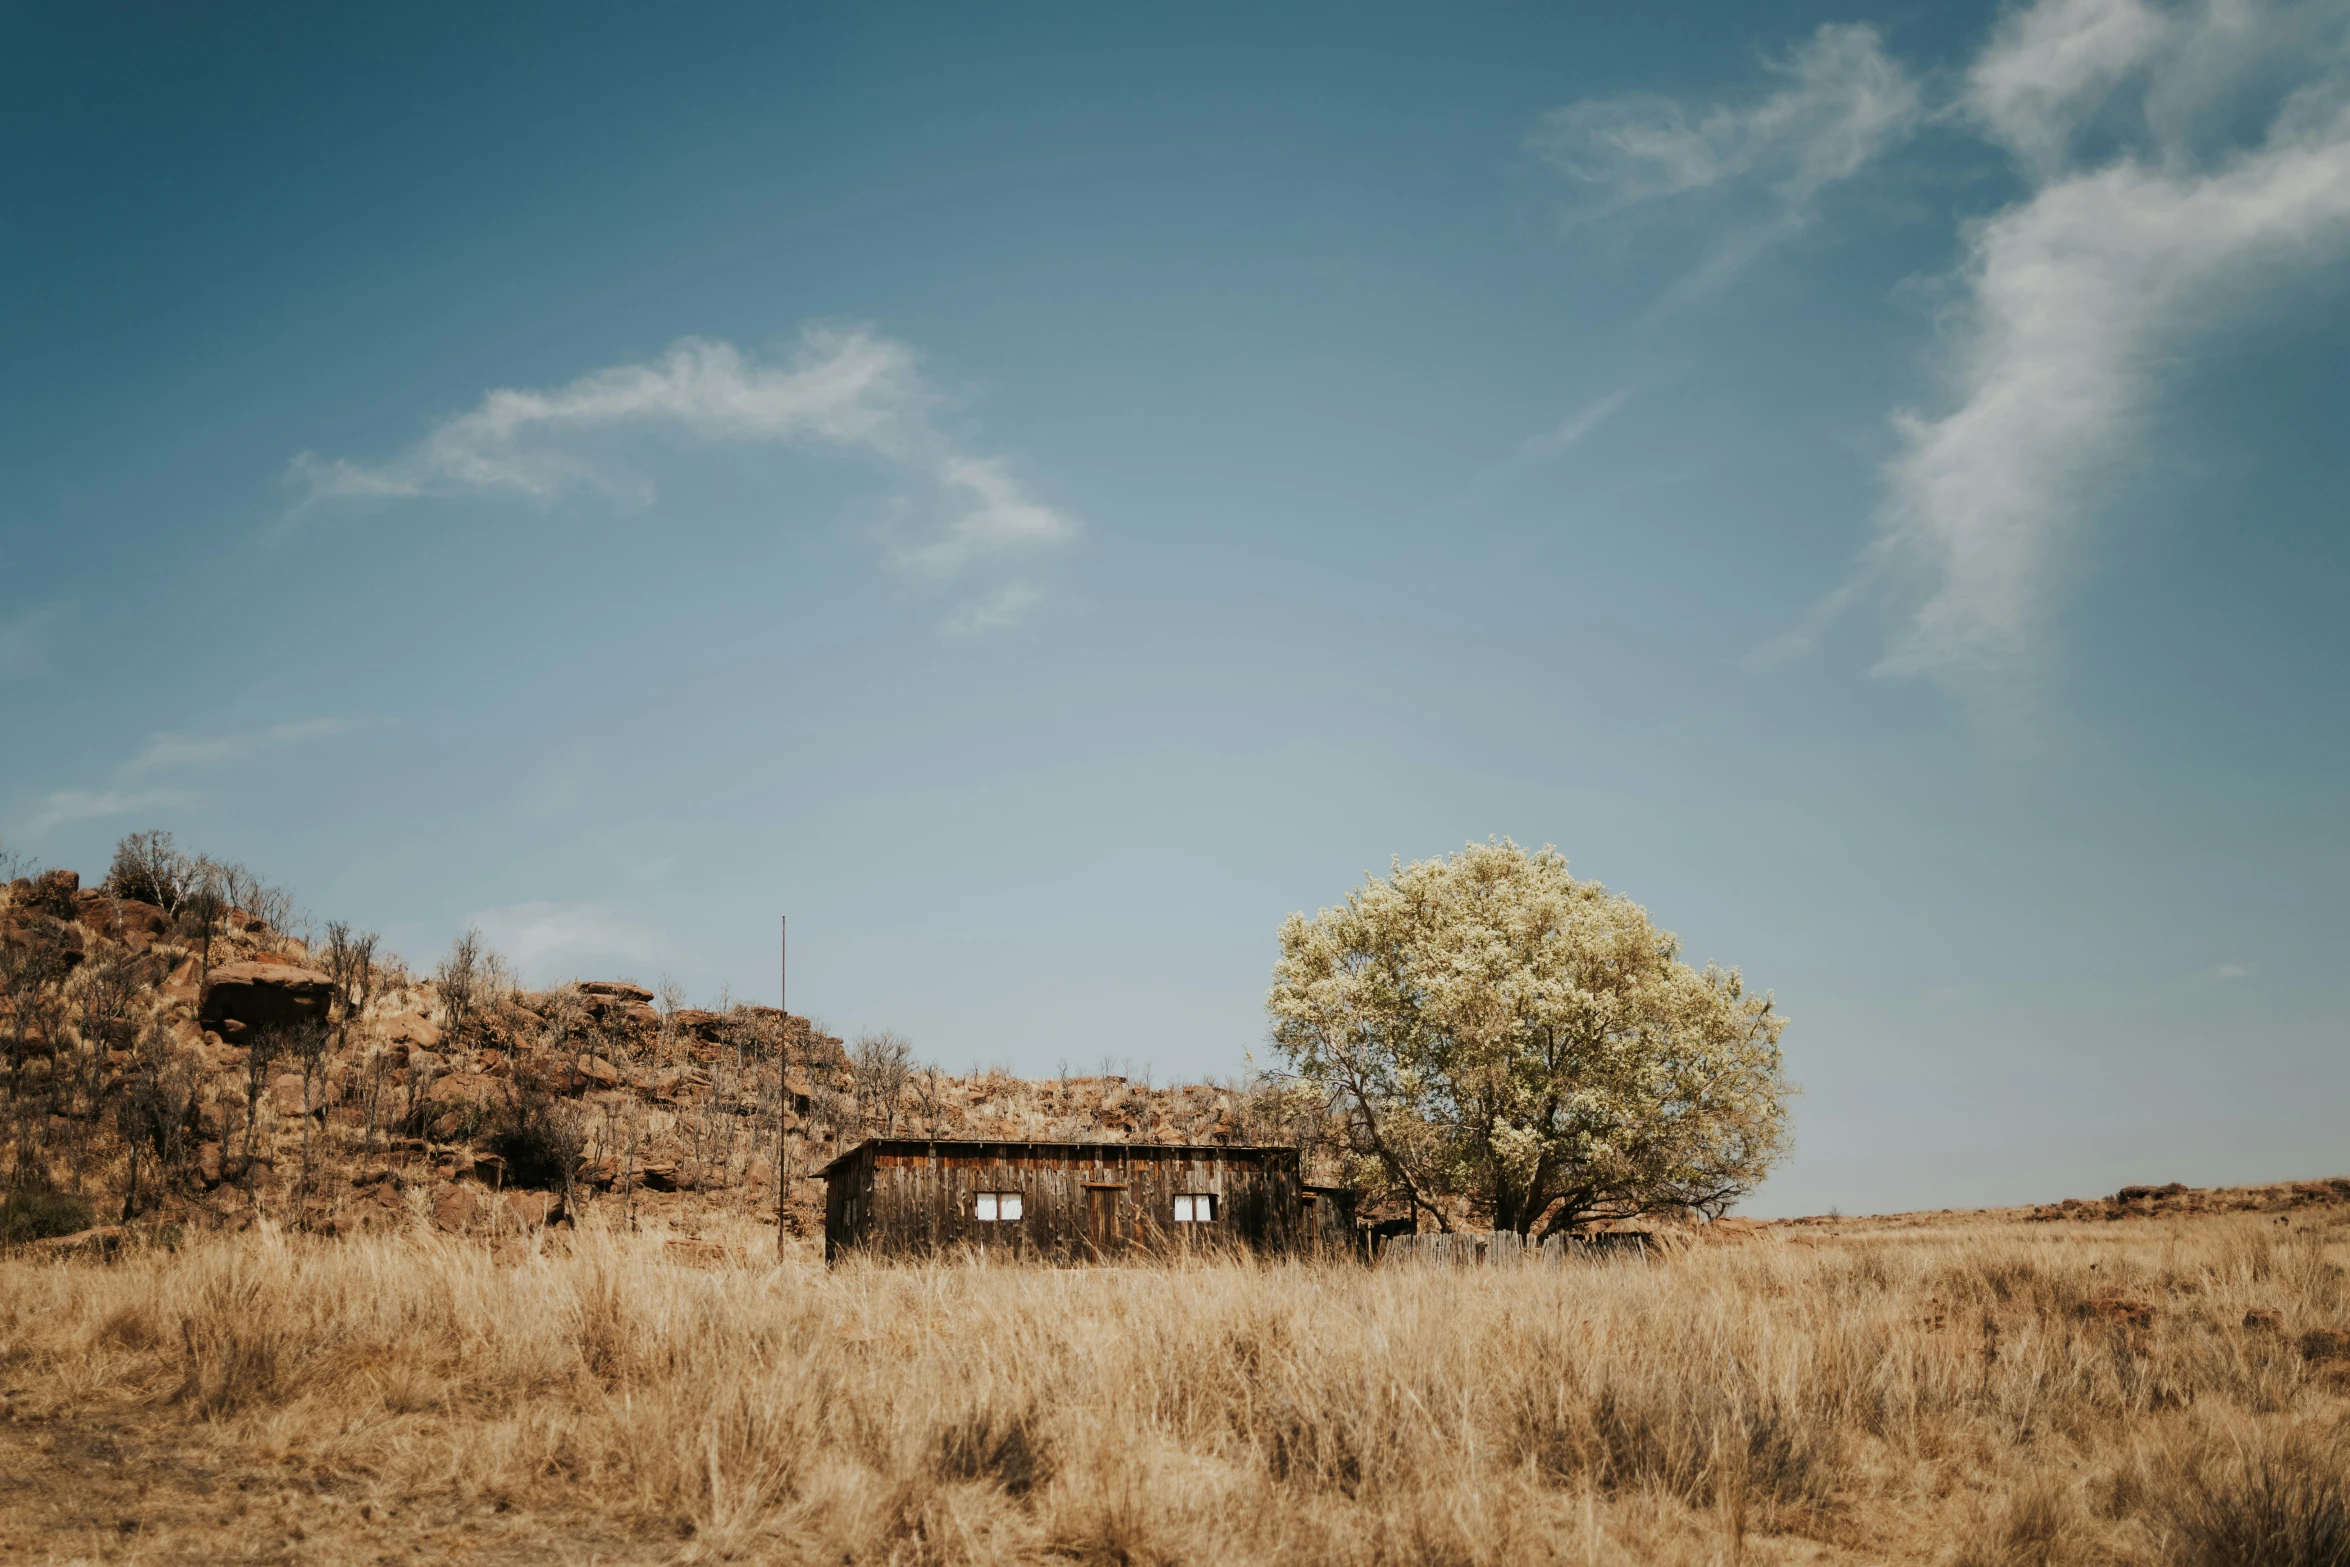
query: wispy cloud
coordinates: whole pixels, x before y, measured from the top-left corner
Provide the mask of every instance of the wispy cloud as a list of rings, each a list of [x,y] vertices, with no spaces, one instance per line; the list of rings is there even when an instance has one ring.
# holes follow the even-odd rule
[[[46,668],[49,629],[60,613],[56,606],[45,606],[24,612],[10,619],[0,619],[0,682],[28,677]]]
[[[2021,666],[2047,610],[2050,580],[2096,496],[2096,480],[2125,450],[2163,381],[2166,357],[2203,323],[2259,310],[2263,289],[2284,272],[2334,260],[2350,249],[2350,122],[2342,48],[2293,49],[2322,17],[2340,34],[2350,9],[2222,0],[2174,14],[2124,0],[2050,0],[2009,17],[1968,77],[1967,109],[1988,137],[2014,150],[2032,194],[1968,231],[1954,331],[1953,407],[1938,416],[1902,414],[1871,568],[1911,584],[1915,605],[1882,668],[1994,684]],[[2266,102],[2259,139],[2248,147],[2231,136],[2247,97]],[[2092,165],[2074,161],[2092,126],[2123,144]],[[2301,61],[2297,79],[2275,79],[2289,59]]]
[[[255,729],[199,737],[157,732],[136,755],[112,769],[112,782],[105,787],[58,790],[45,796],[31,817],[27,829],[35,835],[76,822],[188,807],[201,801],[199,794],[167,780],[221,771],[301,743],[369,728],[365,721],[322,716]]]
[[[1886,53],[1876,29],[1863,25],[1829,25],[1767,69],[1781,85],[1749,103],[1694,111],[1677,100],[1653,95],[1631,95],[1576,102],[1543,115],[1528,136],[1528,147],[1573,184],[1581,198],[1573,214],[1580,222],[1698,202],[1720,236],[1710,259],[1680,287],[1682,294],[1711,287],[1775,242],[1809,224],[1825,189],[1852,176],[1911,133],[1922,114],[1923,96],[1911,73]]]
[[[675,958],[674,945],[663,934],[606,905],[589,902],[567,903],[537,901],[474,911],[465,922],[479,928],[489,944],[512,959],[526,976],[539,983],[599,977],[598,964],[606,970],[630,971],[656,967]]]
[[[1520,456],[1531,461],[1541,461],[1562,453],[1579,443],[1622,408],[1631,396],[1631,388],[1623,388],[1603,396],[1554,428],[1531,437],[1522,445]]]
[[[48,794],[31,820],[31,831],[36,834],[75,822],[131,815],[146,811],[186,805],[188,798],[183,792],[169,789],[134,791],[108,790],[61,790]]]
[[[117,770],[120,776],[133,777],[161,772],[208,771],[233,766],[265,753],[310,740],[349,733],[364,726],[354,721],[336,718],[318,718],[278,724],[244,732],[201,737],[158,732],[139,753]]]
[[[2219,965],[2215,971],[2216,977],[2225,980],[2239,980],[2254,977],[2256,970],[2252,964],[2240,962],[2227,962]]]
[[[932,416],[940,401],[909,347],[867,329],[809,328],[788,358],[769,363],[723,342],[687,339],[654,361],[606,367],[550,390],[495,389],[470,411],[445,419],[402,456],[375,466],[302,454],[290,466],[289,479],[301,493],[300,505],[498,492],[544,500],[575,489],[624,494],[632,489],[595,445],[597,437],[631,429],[662,429],[702,440],[830,447],[880,457],[921,492],[882,531],[886,558],[893,567],[937,584],[1069,544],[1081,534],[1079,522],[1030,495],[1001,457],[975,453],[941,430]],[[1030,606],[1042,594],[1020,582]]]

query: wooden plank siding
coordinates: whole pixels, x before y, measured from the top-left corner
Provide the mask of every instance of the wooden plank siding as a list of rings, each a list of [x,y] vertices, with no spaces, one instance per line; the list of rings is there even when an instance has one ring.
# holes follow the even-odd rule
[[[872,1139],[836,1158],[821,1171],[827,1183],[825,1239],[828,1262],[855,1252],[881,1257],[920,1257],[963,1252],[1056,1265],[1230,1251],[1282,1255],[1353,1250],[1353,1207],[1339,1193],[1304,1187],[1295,1148]],[[1022,1212],[1017,1220],[981,1219],[974,1201],[983,1193],[1018,1193]],[[1213,1196],[1213,1220],[1183,1223],[1174,1218],[1177,1197]]]

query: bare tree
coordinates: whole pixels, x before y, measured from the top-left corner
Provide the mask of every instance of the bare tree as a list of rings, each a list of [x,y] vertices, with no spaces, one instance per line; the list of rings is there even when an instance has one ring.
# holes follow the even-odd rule
[[[334,1037],[324,1020],[307,1020],[288,1026],[285,1031],[285,1048],[299,1064],[301,1075],[301,1112],[302,1120],[301,1175],[296,1189],[298,1199],[307,1199],[314,1185],[313,1136],[316,1111],[323,1096],[320,1082]]]
[[[478,929],[470,927],[454,941],[449,952],[435,968],[433,977],[441,995],[450,1041],[454,1046],[475,1030],[480,1015],[504,999],[514,990],[513,972],[503,957],[487,945]]]
[[[207,982],[215,938],[231,907],[228,890],[235,869],[201,856],[186,863],[177,920],[183,931],[199,941],[200,988]]]
[[[850,1049],[853,1090],[861,1122],[881,1121],[885,1136],[894,1132],[912,1070],[912,1044],[906,1037],[891,1030],[860,1034]]]
[[[254,1159],[259,1100],[270,1081],[270,1070],[283,1045],[282,1033],[277,1028],[269,1027],[251,1031],[246,1046],[246,1112],[245,1143],[239,1173],[249,1172]]]
[[[188,884],[189,858],[176,849],[169,831],[154,830],[129,834],[118,841],[105,885],[116,897],[148,903],[162,908],[166,915],[176,918]]]
[[[90,966],[77,978],[75,1048],[61,1067],[60,1107],[74,1138],[69,1153],[71,1189],[77,1196],[83,1189],[92,1131],[101,1111],[105,1065],[109,1052],[131,1049],[137,1038],[137,1007],[144,977],[133,962],[115,961]]]
[[[334,982],[333,1009],[339,1044],[347,1044],[351,1023],[364,1014],[372,996],[375,974],[375,953],[379,940],[377,933],[359,931],[345,922],[335,921],[328,923],[325,960],[328,977]]]
[[[158,1022],[150,1019],[137,1042],[125,1087],[117,1102],[117,1124],[128,1154],[129,1166],[122,1215],[125,1221],[141,1211],[140,1173],[143,1154],[154,1165],[156,1187],[167,1188],[182,1176],[187,1164],[196,1105],[197,1079],[191,1064],[172,1048],[169,1035]]]

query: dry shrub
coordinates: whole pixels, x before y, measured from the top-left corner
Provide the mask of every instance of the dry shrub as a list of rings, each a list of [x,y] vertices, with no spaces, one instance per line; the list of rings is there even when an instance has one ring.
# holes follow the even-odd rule
[[[2298,1432],[2268,1439],[2216,1463],[2194,1465],[2168,1504],[2175,1533],[2169,1560],[2176,1567],[2350,1567],[2350,1443],[2340,1429],[2320,1437]]]

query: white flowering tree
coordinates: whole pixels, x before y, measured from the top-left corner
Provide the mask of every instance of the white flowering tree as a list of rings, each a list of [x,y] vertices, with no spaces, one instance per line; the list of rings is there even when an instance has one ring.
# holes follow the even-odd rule
[[[1717,1214],[1753,1188],[1786,1148],[1780,1017],[1768,995],[1748,995],[1736,970],[1691,967],[1640,906],[1594,882],[1577,882],[1555,849],[1527,852],[1505,838],[1369,878],[1339,907],[1285,921],[1269,1004],[1275,1048],[1300,1079],[1329,1093],[1358,1176],[1388,1188],[1446,1228],[1462,1205],[1521,1235],[1555,1233],[1591,1219],[1686,1209]]]

